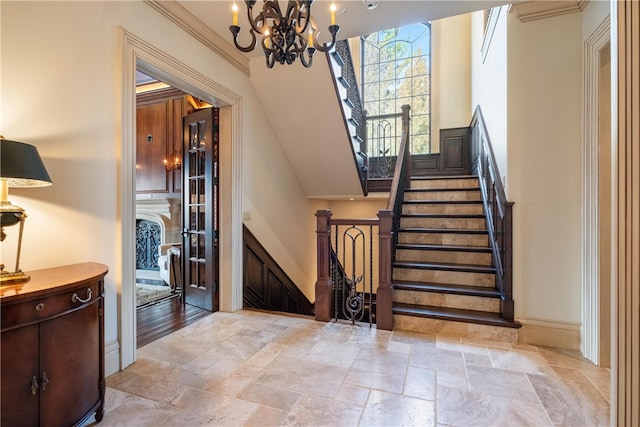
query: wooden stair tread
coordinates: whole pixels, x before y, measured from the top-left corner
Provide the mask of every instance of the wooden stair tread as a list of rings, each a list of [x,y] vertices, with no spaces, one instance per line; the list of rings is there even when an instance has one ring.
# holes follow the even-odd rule
[[[446,251],[473,252],[478,252],[491,253],[491,247],[471,246],[449,245],[425,244],[418,244],[398,243],[396,246],[396,250],[400,249],[407,250],[423,250]]]
[[[403,280],[394,280],[393,283],[394,289],[399,290],[426,292],[433,292],[457,295],[472,296],[490,298],[500,298],[500,292],[495,288],[476,286],[470,286],[453,284],[430,282],[405,281]]]
[[[393,268],[404,268],[428,270],[438,270],[462,272],[480,273],[495,274],[496,270],[495,267],[470,264],[439,263],[431,262],[422,262],[400,261],[394,263]]]
[[[400,217],[407,218],[437,218],[454,219],[458,218],[463,219],[484,219],[486,215],[482,214],[452,214],[430,213],[403,213]]]
[[[466,179],[478,179],[478,176],[474,175],[434,175],[432,176],[411,176],[411,180],[421,181],[419,180],[443,180]]]
[[[519,322],[506,320],[498,313],[470,310],[447,308],[449,307],[441,307],[400,303],[394,303],[393,308],[393,313],[395,314],[438,319],[445,320],[494,326],[513,328],[519,328],[522,326]]]
[[[488,231],[485,229],[458,229],[450,228],[452,229],[444,228],[399,228],[398,231],[399,233],[403,232],[408,233],[440,233],[463,234],[488,234]]]
[[[483,204],[482,200],[478,199],[479,200],[440,200],[424,199],[419,200],[404,200],[402,204]]]
[[[405,189],[405,193],[409,192],[413,193],[426,192],[451,192],[474,191],[480,191],[480,187],[438,187],[436,188],[409,188]]]

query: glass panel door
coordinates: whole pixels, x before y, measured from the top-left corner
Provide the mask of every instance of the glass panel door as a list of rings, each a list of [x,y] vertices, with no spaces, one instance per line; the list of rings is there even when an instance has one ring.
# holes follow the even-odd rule
[[[184,138],[184,159],[183,222],[184,226],[183,235],[184,289],[186,303],[211,311],[217,311],[219,306],[218,301],[219,286],[218,281],[218,154],[219,135],[218,109],[210,108],[195,112],[185,117],[183,126]]]

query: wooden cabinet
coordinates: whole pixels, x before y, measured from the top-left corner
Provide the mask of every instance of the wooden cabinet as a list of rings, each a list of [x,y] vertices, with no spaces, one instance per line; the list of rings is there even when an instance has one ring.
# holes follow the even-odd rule
[[[182,118],[194,109],[187,101],[185,94],[175,89],[166,89],[137,95],[136,124],[136,190],[137,194],[154,193],[179,193],[181,189],[181,169],[166,171],[164,161],[176,156],[181,157],[182,147]]]
[[[72,426],[82,423],[94,414],[99,422],[103,417],[105,385],[104,374],[104,277],[107,272],[107,266],[96,263],[83,263],[73,265],[29,272],[32,280],[21,285],[3,286],[0,290],[0,346],[1,426]]]

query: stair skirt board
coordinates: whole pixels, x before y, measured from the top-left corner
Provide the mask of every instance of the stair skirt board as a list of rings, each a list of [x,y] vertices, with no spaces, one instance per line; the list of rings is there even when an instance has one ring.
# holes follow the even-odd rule
[[[459,337],[477,340],[497,341],[514,344],[518,342],[518,329],[513,328],[463,322],[431,318],[394,314],[394,330],[403,330],[441,335]]]

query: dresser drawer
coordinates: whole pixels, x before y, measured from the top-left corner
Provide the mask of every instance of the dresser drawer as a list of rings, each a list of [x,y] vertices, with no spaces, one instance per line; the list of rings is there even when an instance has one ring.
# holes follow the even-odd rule
[[[24,324],[28,324],[45,320],[82,307],[86,305],[94,302],[101,297],[99,282],[95,281],[67,289],[59,293],[52,295],[45,295],[39,298],[35,298],[2,304],[1,315],[1,326],[2,330],[10,329]]]

